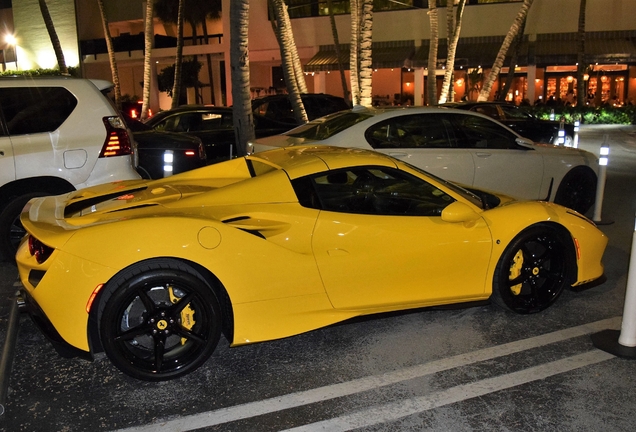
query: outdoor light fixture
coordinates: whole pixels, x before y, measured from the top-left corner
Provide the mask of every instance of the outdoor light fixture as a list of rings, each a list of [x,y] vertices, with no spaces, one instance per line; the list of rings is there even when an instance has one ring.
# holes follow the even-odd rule
[[[606,166],[608,165],[609,155],[609,145],[607,144],[603,144],[600,149],[600,153],[599,164],[601,166]]]

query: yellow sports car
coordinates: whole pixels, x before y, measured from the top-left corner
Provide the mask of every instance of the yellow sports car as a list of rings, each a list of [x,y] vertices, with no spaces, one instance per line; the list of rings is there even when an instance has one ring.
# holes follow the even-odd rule
[[[538,312],[552,304],[566,286],[580,285],[603,276],[602,256],[608,239],[586,217],[553,203],[520,202],[481,191],[469,191],[387,156],[366,150],[310,146],[278,149],[228,161],[156,181],[123,181],[57,196],[32,199],[20,218],[27,232],[16,256],[29,311],[57,341],[89,355],[103,351],[122,372],[143,380],[165,380],[181,376],[199,367],[214,352],[222,331],[232,346],[287,337],[361,315],[414,308],[493,299],[519,313]]]

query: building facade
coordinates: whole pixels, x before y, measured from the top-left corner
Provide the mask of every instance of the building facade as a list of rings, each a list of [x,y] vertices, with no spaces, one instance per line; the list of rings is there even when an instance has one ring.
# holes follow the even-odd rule
[[[377,1],[373,18],[373,92],[375,104],[425,104],[426,81],[434,76],[440,87],[446,61],[446,10],[444,1],[439,2],[439,45],[437,70],[426,70],[431,30],[426,0],[407,0],[399,2]],[[491,98],[495,97],[510,67],[514,68],[514,80],[506,99],[516,103],[552,100],[570,101],[576,89],[576,45],[580,0],[535,0],[529,12],[522,41],[515,64],[506,63],[498,82],[493,88]],[[636,99],[636,0],[587,0],[586,17],[586,90],[591,96],[589,103],[598,104],[611,102],[620,106]],[[489,72],[501,44],[522,5],[518,0],[468,0],[464,13],[455,64],[454,81],[455,99],[476,99],[481,79]],[[310,91],[342,95],[342,87],[326,0],[288,0],[294,35]],[[184,55],[195,57],[202,65],[199,75],[200,87],[188,91],[188,101],[231,106],[229,15],[230,0],[223,0],[221,18],[216,20],[208,19],[194,30],[186,23]],[[56,26],[61,9],[66,17],[74,17],[73,25],[63,24],[63,45],[67,64],[80,66],[84,77],[112,79],[104,42],[100,16],[95,0],[47,0]],[[143,68],[143,35],[145,2],[141,0],[105,0],[112,35],[116,41],[122,93],[133,96],[142,94]],[[267,0],[250,1],[249,48],[252,91],[254,97],[284,90],[279,49],[268,16]],[[18,58],[30,59],[31,65],[46,67],[38,54],[47,36],[42,36],[43,24],[35,23],[33,6],[39,0],[13,0],[14,31],[20,36]],[[155,19],[155,47],[151,53],[156,74],[174,63],[176,26]],[[347,12],[348,2],[333,0],[337,30],[347,70],[350,16]],[[167,95],[153,87],[151,106],[155,109],[168,108],[171,101]],[[25,68],[29,64],[19,61],[18,67]]]

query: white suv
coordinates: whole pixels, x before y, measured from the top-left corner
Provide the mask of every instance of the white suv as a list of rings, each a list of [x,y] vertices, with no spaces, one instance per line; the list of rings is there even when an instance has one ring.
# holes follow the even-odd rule
[[[0,79],[0,259],[12,261],[18,244],[24,232],[19,220],[19,214],[28,200],[36,196],[61,194],[85,187],[113,181],[140,178],[133,166],[131,141],[124,123],[114,106],[101,92],[109,89],[113,85],[106,81],[80,79],[63,77],[31,78],[9,77]]]

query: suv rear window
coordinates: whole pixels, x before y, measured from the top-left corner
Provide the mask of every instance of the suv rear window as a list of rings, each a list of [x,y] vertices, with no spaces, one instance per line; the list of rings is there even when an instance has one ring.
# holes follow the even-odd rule
[[[51,132],[59,128],[70,115],[77,105],[77,100],[73,94],[63,87],[12,87],[8,88],[0,88],[0,106],[10,135],[16,135]]]

